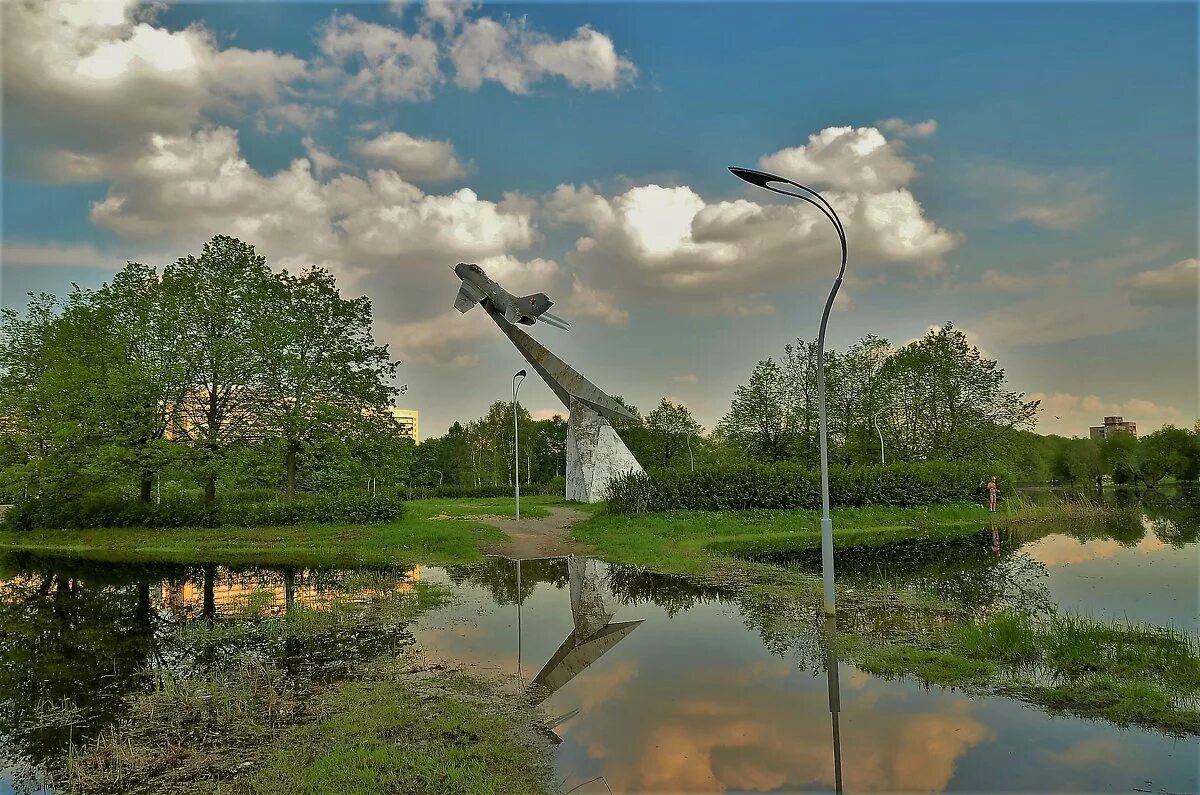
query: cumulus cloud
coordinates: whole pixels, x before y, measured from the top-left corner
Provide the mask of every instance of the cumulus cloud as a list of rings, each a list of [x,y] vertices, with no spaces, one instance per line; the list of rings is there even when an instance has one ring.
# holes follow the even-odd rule
[[[352,143],[353,150],[362,156],[387,165],[406,178],[421,181],[441,181],[459,178],[465,175],[469,169],[457,158],[452,142],[415,137],[399,131],[386,132],[372,139],[357,140]]]
[[[49,244],[8,240],[4,242],[0,252],[0,260],[6,266],[51,266],[90,267],[106,269],[113,269],[120,266],[124,260],[101,253],[93,244]]]
[[[275,173],[260,173],[240,153],[236,131],[222,126],[178,136],[153,136],[147,151],[116,175],[106,195],[91,207],[91,220],[98,226],[129,239],[158,246],[194,247],[215,233],[230,234],[255,244],[276,267],[297,268],[316,263],[335,269],[347,289],[371,294],[380,320],[402,317],[448,330],[454,343],[462,327],[459,317],[435,319],[433,308],[448,307],[457,283],[442,267],[457,261],[477,262],[512,290],[544,289],[560,280],[558,263],[544,258],[521,259],[517,255],[535,243],[534,201],[515,194],[493,202],[466,188],[443,194],[426,193],[392,169],[369,170],[364,176],[342,173],[319,177],[309,158],[323,159],[312,144],[308,158],[299,158]],[[403,350],[411,353],[434,344],[437,334],[409,334]],[[449,358],[470,353],[463,346],[447,352]]]
[[[931,119],[914,123],[910,123],[901,118],[894,117],[877,122],[877,126],[886,131],[894,133],[899,138],[920,138],[932,136],[938,130],[938,121]]]
[[[341,71],[326,73],[337,78],[345,77],[344,88],[348,95],[365,101],[388,100],[421,100],[431,98],[434,89],[442,80],[437,42],[422,33],[409,34],[398,28],[363,21],[350,14],[335,14],[322,28],[318,41],[319,50]]]
[[[597,289],[588,285],[577,278],[573,281],[570,295],[564,303],[564,307],[570,316],[568,320],[572,318],[592,318],[614,326],[625,326],[628,322],[628,312],[619,306],[612,292]]]
[[[319,177],[328,172],[345,167],[345,163],[320,146],[310,137],[304,137],[302,143],[315,172]]]
[[[131,0],[40,0],[3,4],[3,83],[6,106],[5,135],[14,151],[7,162],[21,175],[54,180],[98,180],[107,176],[107,165],[136,157],[149,134],[184,134],[193,128],[205,112],[251,98],[267,106],[278,101],[285,87],[306,75],[306,64],[296,56],[268,51],[218,47],[210,33],[198,24],[176,32],[155,25],[153,17]]]
[[[1013,220],[1024,220],[1042,227],[1059,231],[1072,229],[1098,215],[1103,206],[1103,200],[1097,196],[1081,196],[1056,202],[1028,204],[1017,208],[1012,215]]]
[[[1131,303],[1144,306],[1153,306],[1196,305],[1198,285],[1200,285],[1200,259],[1188,258],[1162,268],[1147,270],[1137,274],[1125,282]]]
[[[903,155],[896,144],[887,140],[877,128],[830,127],[809,136],[807,144],[778,151],[760,158],[759,163],[762,169],[805,183],[847,191],[889,191],[907,185],[916,173],[915,165]]]
[[[690,310],[748,316],[771,313],[770,292],[779,286],[827,278],[837,255],[836,237],[825,219],[802,203],[760,203],[746,199],[710,202],[689,186],[644,184],[607,197],[591,186],[559,185],[543,207],[550,221],[584,228],[567,259],[594,284],[613,285],[621,297],[666,299]],[[911,165],[877,132],[834,127],[812,136],[807,145],[763,157],[764,167],[778,167],[789,175],[840,186],[826,194],[845,223],[857,264],[873,267],[899,262],[937,270],[943,255],[955,246],[959,238],[928,219],[913,194],[902,185],[914,174]]]
[[[561,77],[572,87],[594,90],[611,90],[627,83],[636,76],[637,70],[632,62],[618,54],[611,38],[587,25],[579,27],[571,39],[557,40],[545,34],[530,30],[523,19],[511,19],[501,22],[487,17],[464,22],[461,33],[450,46],[450,58],[454,65],[456,84],[469,89],[479,89],[485,81],[496,81],[512,93],[527,94],[533,85],[546,78]]]

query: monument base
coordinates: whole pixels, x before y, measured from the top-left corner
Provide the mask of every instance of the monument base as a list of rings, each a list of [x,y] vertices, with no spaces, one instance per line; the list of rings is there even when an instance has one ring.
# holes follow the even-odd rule
[[[591,503],[600,502],[606,498],[608,482],[615,477],[633,472],[640,473],[644,470],[607,420],[594,410],[576,399],[571,399],[567,431],[566,499]]]

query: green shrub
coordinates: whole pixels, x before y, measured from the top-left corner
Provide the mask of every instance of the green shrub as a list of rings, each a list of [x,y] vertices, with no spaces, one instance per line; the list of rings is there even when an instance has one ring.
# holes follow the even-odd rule
[[[727,510],[820,508],[820,472],[791,464],[745,464],[730,467],[699,469],[695,471],[663,471],[651,475],[632,473],[610,481],[607,494],[609,510],[620,514],[679,509],[723,511]],[[830,471],[831,504],[841,507],[884,506],[907,507],[951,501],[981,501],[985,499],[984,483],[994,474],[998,476],[1002,493],[1012,493],[1011,478],[1002,470],[990,465],[929,462],[895,464],[884,467],[837,468]]]
[[[153,528],[234,526],[253,527],[332,523],[359,524],[385,523],[403,516],[405,507],[400,498],[359,494],[298,495],[290,499],[247,501],[222,501],[208,506],[195,499],[165,499],[160,503],[145,503],[127,498],[104,495],[86,496],[77,500],[30,499],[17,502],[3,515],[3,525],[9,529],[75,529],[109,527],[144,527]]]
[[[436,487],[401,487],[399,491],[400,496],[408,500],[444,498],[492,498],[513,496],[515,488],[511,485],[485,485],[477,487],[457,485],[444,485]],[[547,494],[561,496],[565,493],[565,482],[561,477],[552,480],[545,484],[521,484],[521,494],[530,496]]]

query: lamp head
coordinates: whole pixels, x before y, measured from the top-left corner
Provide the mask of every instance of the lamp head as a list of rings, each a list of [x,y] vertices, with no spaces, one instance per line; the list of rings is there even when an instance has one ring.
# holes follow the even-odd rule
[[[525,378],[527,375],[527,371],[523,369],[515,374],[514,378]]]
[[[785,195],[796,197],[796,195],[775,185],[784,185],[798,187],[805,190],[810,190],[787,178],[767,172],[746,168],[729,166],[728,170],[738,178],[748,183],[767,190]]]

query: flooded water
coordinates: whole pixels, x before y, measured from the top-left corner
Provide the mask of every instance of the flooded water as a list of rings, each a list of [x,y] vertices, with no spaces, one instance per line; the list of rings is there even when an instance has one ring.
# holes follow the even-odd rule
[[[37,791],[38,769],[122,715],[129,694],[151,687],[156,670],[205,671],[252,646],[297,678],[337,678],[359,659],[411,647],[430,660],[465,665],[500,678],[512,695],[539,703],[557,740],[557,775],[574,792],[784,792],[834,789],[839,779],[846,791],[1198,791],[1198,741],[1047,713],[1019,701],[876,677],[828,657],[828,630],[817,615],[796,615],[784,634],[770,604],[727,590],[583,558],[531,560],[490,559],[478,566],[361,571],[328,571],[96,564],[18,555],[4,560],[0,573],[0,791]],[[1147,510],[1140,522],[1102,531],[1040,527],[926,549],[902,557],[887,550],[839,557],[839,583],[888,585],[931,592],[981,611],[1002,604],[1043,606],[1196,630],[1200,551],[1193,509],[1173,504]],[[235,635],[215,647],[188,627],[250,620],[269,626],[297,608],[320,613],[348,594],[356,600],[404,598],[417,580],[448,584],[457,597],[409,626],[339,627],[297,640],[278,633]]]

